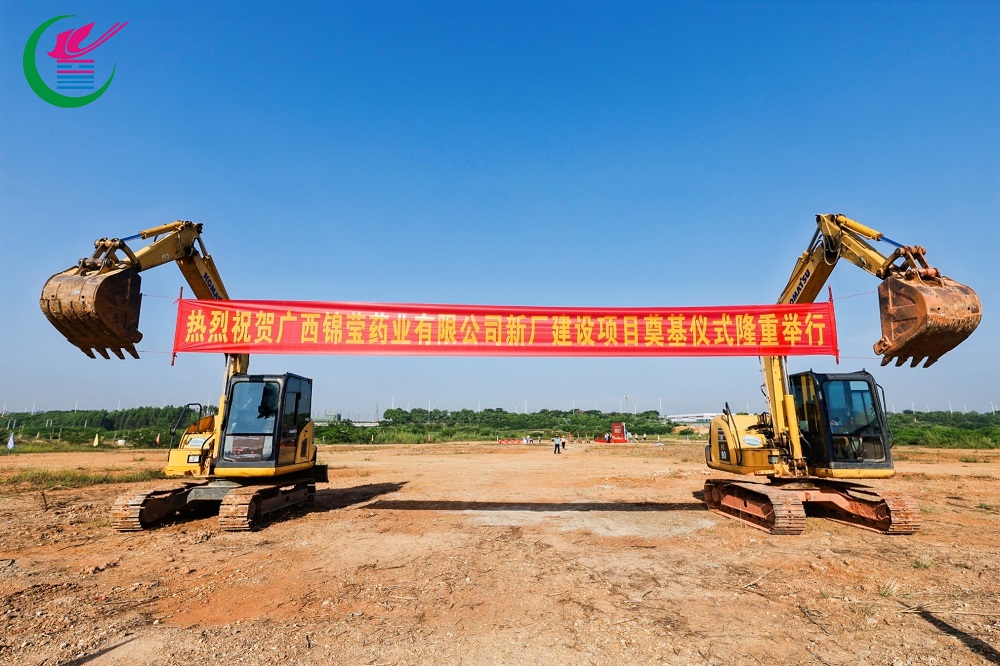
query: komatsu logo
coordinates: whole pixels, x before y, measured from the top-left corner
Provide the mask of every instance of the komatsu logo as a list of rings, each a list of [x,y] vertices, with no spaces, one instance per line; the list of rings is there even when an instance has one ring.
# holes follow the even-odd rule
[[[222,298],[218,292],[211,279],[207,272],[203,274],[203,278],[206,284],[215,298],[221,300]]]
[[[807,269],[799,281],[798,284],[789,301],[789,303],[795,303],[811,274],[811,272]]]

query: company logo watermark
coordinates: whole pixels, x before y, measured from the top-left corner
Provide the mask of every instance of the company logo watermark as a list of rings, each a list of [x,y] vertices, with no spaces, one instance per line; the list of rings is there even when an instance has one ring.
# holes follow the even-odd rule
[[[45,73],[54,72],[55,89],[51,87],[43,78],[36,55],[39,43],[47,29],[57,22],[76,16],[72,15],[63,15],[44,21],[30,36],[25,46],[23,57],[23,67],[26,80],[33,91],[43,100],[55,106],[66,108],[82,107],[101,97],[111,84],[116,70],[114,66],[108,79],[95,91],[95,74],[97,70],[93,52],[119,32],[128,22],[116,23],[86,46],[81,43],[88,38],[95,22],[58,33],[53,48],[45,54],[50,58],[41,65]]]

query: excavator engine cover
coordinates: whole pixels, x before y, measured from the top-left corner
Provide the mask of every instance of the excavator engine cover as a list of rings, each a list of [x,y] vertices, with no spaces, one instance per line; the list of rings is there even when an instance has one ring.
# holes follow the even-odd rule
[[[109,358],[108,350],[124,360],[123,349],[137,359],[138,354],[134,346],[143,336],[138,330],[141,302],[140,275],[133,267],[118,268],[102,273],[84,274],[80,268],[75,267],[51,277],[43,287],[40,303],[42,311],[55,328],[71,343],[93,359],[95,350],[105,358]]]
[[[898,367],[911,358],[911,368],[916,366],[925,358],[924,367],[929,367],[941,356],[961,343],[976,329],[981,319],[981,302],[974,290],[947,277],[923,278],[913,275],[906,277],[887,276],[878,289],[883,337],[874,345],[874,352],[883,356],[881,364],[886,365],[894,358]]]

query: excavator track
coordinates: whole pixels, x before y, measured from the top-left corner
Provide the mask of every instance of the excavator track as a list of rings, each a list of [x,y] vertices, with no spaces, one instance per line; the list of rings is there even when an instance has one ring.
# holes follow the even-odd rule
[[[826,519],[884,534],[903,535],[916,533],[921,525],[920,509],[912,497],[897,492],[882,492],[870,487],[845,481],[816,478],[768,484],[741,482],[724,479],[710,479],[705,482],[704,496],[707,507],[714,512],[730,517],[773,534],[795,535],[803,532],[807,515]]]
[[[259,513],[258,506],[260,498],[270,490],[275,490],[274,486],[248,486],[235,489],[226,494],[222,501],[219,512],[219,527],[227,531],[248,531],[257,523]]]
[[[797,495],[766,484],[732,481],[725,479],[707,479],[704,488],[704,496],[707,507],[714,512],[733,518],[759,529],[778,535],[797,535],[804,531],[806,514],[803,504]]]
[[[122,532],[140,531],[156,524],[185,504],[184,498],[192,487],[199,484],[183,483],[176,483],[159,486],[143,492],[123,494],[114,501],[110,511],[111,527]]]
[[[909,496],[895,493],[882,493],[882,497],[889,509],[889,514],[891,518],[890,524],[884,529],[877,530],[887,534],[912,534],[918,531],[922,524],[920,510],[915,499]]]
[[[250,531],[269,514],[313,501],[315,494],[315,480],[304,480],[293,484],[277,485],[253,485],[236,488],[228,492],[222,500],[219,513],[219,527],[226,531]]]
[[[827,519],[884,534],[904,535],[916,533],[921,528],[921,513],[915,499],[902,493],[879,491],[871,487],[843,481],[825,480],[816,484],[824,499],[810,498],[807,502],[810,514]]]
[[[111,509],[110,515],[112,527],[118,531],[126,532],[141,531],[143,527],[140,517],[142,504],[145,499],[145,494],[140,493],[133,495],[122,495],[116,499]]]

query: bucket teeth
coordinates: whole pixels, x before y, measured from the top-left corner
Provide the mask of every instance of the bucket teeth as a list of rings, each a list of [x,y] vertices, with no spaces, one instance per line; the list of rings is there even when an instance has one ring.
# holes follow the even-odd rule
[[[914,275],[909,277],[890,276],[881,283],[878,289],[881,316],[882,338],[873,346],[875,353],[884,356],[880,364],[887,365],[891,360],[899,367],[909,359],[912,368],[924,361],[924,367],[928,367],[967,338],[977,327],[981,319],[981,303],[974,289],[945,277],[922,279]]]
[[[95,358],[94,352],[109,360],[109,352],[124,360],[124,351],[138,359],[138,354],[134,345],[142,339],[138,326],[141,302],[140,275],[134,268],[118,268],[105,273],[84,274],[76,267],[50,277],[44,286],[39,303],[42,311],[55,328],[90,358]]]

